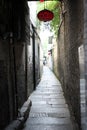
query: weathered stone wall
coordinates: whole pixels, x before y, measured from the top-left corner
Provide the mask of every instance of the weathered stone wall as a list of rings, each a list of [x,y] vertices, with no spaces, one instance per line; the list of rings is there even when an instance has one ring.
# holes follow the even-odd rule
[[[55,39],[53,42],[54,47],[52,51],[53,56],[52,54],[53,58],[53,70],[56,76],[58,77],[58,46],[57,42],[59,42]]]
[[[61,21],[60,26],[58,32],[58,36],[56,42],[54,43],[53,54],[53,62],[54,72],[60,81],[61,81],[62,85],[64,85],[65,74],[64,76],[65,72],[65,52],[64,37],[64,21]]]
[[[28,96],[29,96],[34,89],[33,76],[33,54],[32,50],[33,52],[32,45],[32,38],[30,38],[31,40],[30,41],[30,45],[26,46],[29,48],[27,48],[28,50],[27,55],[28,53],[28,57],[26,58],[28,58],[27,63],[28,61],[27,68],[27,82],[28,88],[27,86],[28,92],[27,90]]]
[[[83,130],[87,129],[87,120],[86,122],[87,116],[87,1],[85,0],[84,1],[84,46],[85,60],[85,95],[86,97],[85,100],[86,98],[85,103],[86,103],[85,108],[86,111],[84,121],[84,126]]]
[[[36,86],[39,82],[40,78],[40,40],[38,35],[36,33],[35,38],[36,36],[35,41],[35,70],[36,82]]]
[[[15,55],[16,65],[16,69],[17,83],[18,98],[18,107],[20,108],[23,104],[26,98],[26,90],[25,85],[26,87],[25,78],[25,73],[26,75],[25,66],[25,45],[24,45],[21,43],[17,43],[17,45],[15,47]]]
[[[40,79],[42,77],[43,69],[43,51],[41,43],[40,44]]]
[[[71,1],[65,0],[64,3],[64,7],[63,12],[64,12],[63,16],[63,20],[62,24],[59,29],[58,36],[58,73],[57,71],[60,82],[61,81],[65,95],[67,101],[75,117],[76,122],[80,125],[80,75],[79,66],[78,49],[79,45],[83,44],[83,2],[82,0],[78,1],[78,0]]]
[[[19,109],[20,109],[26,100],[27,100],[31,93],[34,89],[34,79],[35,78],[37,84],[40,78],[40,40],[38,35],[37,32],[31,22],[31,26],[32,28],[30,32],[30,24],[29,11],[27,3],[27,1],[22,1],[21,4],[17,1],[8,1],[10,2],[4,1],[5,2],[0,1],[0,129],[3,129],[7,124],[8,126],[9,122],[17,118]],[[33,33],[34,32],[35,37],[33,40]],[[34,44],[35,48],[33,50],[33,46]],[[34,53],[35,50],[35,56],[33,55]],[[36,68],[34,69],[34,64]],[[35,63],[33,63],[34,61],[35,58]],[[35,77],[34,77],[34,73],[35,73]]]
[[[80,113],[81,115],[80,110],[80,87],[79,83],[80,85],[79,78],[80,80],[79,73],[80,73],[79,70],[79,66],[78,53],[78,49],[79,45],[83,44],[83,7],[82,9],[83,2],[82,0],[78,1],[79,0],[75,1],[65,1],[65,9],[67,12],[65,15],[65,23],[64,27],[65,31],[64,37],[65,37],[65,67],[66,65],[65,72],[65,78],[64,82],[65,86],[65,93],[67,100],[71,106],[76,120],[78,123],[79,125],[80,123]],[[79,13],[80,11],[80,15]]]
[[[9,99],[8,94],[8,76],[7,78],[8,74],[8,66],[9,68],[8,63],[8,59],[9,55],[8,51],[5,46],[7,46],[8,49],[8,47],[7,43],[2,41],[1,39],[0,41],[0,128],[3,128],[3,126],[8,124],[9,109],[9,101],[8,97]]]
[[[85,66],[84,62],[85,64],[84,59],[85,59],[84,52],[84,45],[81,45],[78,49],[79,56],[79,60],[80,72],[80,99],[81,113],[81,126],[82,130],[85,130],[86,129],[85,124],[86,126],[85,122],[86,116],[86,108],[85,110],[86,103],[86,99],[85,86]]]
[[[6,126],[9,122],[10,121],[12,121],[17,115],[17,109],[16,94],[16,87],[15,89],[16,83],[15,73],[14,66],[15,66],[14,63],[14,59],[13,46],[10,42],[10,40],[1,40],[0,38],[0,49],[1,47],[0,54],[0,65],[1,65],[0,69],[1,67],[0,72],[0,78],[1,76],[0,80],[1,84],[0,91],[0,104],[1,102],[0,109],[0,118],[1,116],[0,120],[1,124],[0,122],[0,127],[1,129]]]
[[[64,21],[62,21],[60,25],[60,27],[58,31],[58,44],[57,42],[58,46],[57,44],[58,48],[58,59],[57,57],[58,61],[58,76],[62,84],[64,84],[65,74],[64,76],[65,70],[65,52],[64,48],[65,50],[64,46],[65,48],[64,39]]]

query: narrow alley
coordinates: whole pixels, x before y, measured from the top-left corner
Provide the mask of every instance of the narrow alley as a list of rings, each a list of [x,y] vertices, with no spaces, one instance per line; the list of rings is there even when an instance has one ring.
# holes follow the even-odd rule
[[[64,98],[64,97],[60,82],[57,79],[51,70],[46,66],[44,66],[43,71],[42,79],[41,80],[35,91],[31,94],[30,98],[32,102],[32,105],[30,113],[28,118],[24,126],[23,130],[75,130],[74,125],[72,125],[71,119],[69,111],[68,106]]]
[[[7,0],[0,0],[0,130],[87,130],[87,0]]]

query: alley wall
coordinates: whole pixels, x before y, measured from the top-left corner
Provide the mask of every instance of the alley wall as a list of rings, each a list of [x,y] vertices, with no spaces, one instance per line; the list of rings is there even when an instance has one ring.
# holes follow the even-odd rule
[[[9,113],[9,109],[8,105],[9,107],[8,97],[9,99],[8,94],[8,83],[9,83],[9,88],[11,84],[10,84],[8,81],[9,77],[9,68],[10,70],[9,65],[9,61],[8,63],[9,57],[9,53],[7,49],[9,45],[5,42],[4,43],[1,39],[0,42],[0,105],[1,103],[0,108],[0,125],[1,123],[0,127],[1,127],[8,124],[9,120],[8,119]],[[9,95],[12,96],[12,94]],[[4,44],[6,45],[3,45]],[[12,101],[11,102],[12,104]]]
[[[40,80],[42,71],[42,62],[40,65],[40,49],[41,51],[40,39],[36,29],[32,23],[30,19],[29,9],[27,3],[27,1],[21,1],[21,5],[17,0],[14,4],[14,1],[5,2],[5,3],[0,1],[0,16],[2,16],[0,20],[0,129],[3,130],[7,125],[18,117],[18,113],[24,103],[28,98],[32,92],[36,89],[36,86]],[[5,5],[6,9],[7,10],[3,10]]]
[[[71,1],[65,0],[63,4],[62,2],[62,21],[59,28],[58,32],[57,47],[57,63],[59,63],[55,66],[54,71],[62,84],[63,88],[67,103],[68,103],[71,111],[71,114],[74,115],[76,121],[79,125],[80,127],[80,117],[81,113],[80,108],[80,78],[79,61],[78,52],[78,48],[82,43],[83,45],[83,4],[82,0],[78,1],[78,0]],[[55,65],[56,63],[56,62],[54,63]]]
[[[85,0],[84,1],[84,47],[85,59],[84,57],[85,61],[85,67],[84,65],[85,71],[84,75],[85,77],[85,97],[86,95],[85,102],[85,114],[84,118],[85,116],[83,124],[83,130],[87,129],[87,1]]]

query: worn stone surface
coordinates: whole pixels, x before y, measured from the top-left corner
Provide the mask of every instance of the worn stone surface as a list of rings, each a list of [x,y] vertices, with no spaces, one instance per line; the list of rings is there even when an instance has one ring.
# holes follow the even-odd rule
[[[18,118],[10,123],[5,129],[6,130],[20,130],[23,126],[23,125],[27,118],[29,114],[32,103],[31,102],[29,98],[23,105],[19,112],[18,117]]]
[[[9,99],[7,91],[8,93],[8,86],[10,86],[10,83],[8,82],[9,78],[9,71],[8,73],[9,67],[9,61],[8,63],[9,56],[8,47],[9,47],[7,42],[3,42],[0,38],[0,127],[2,130],[3,126],[6,126],[7,125],[9,121],[8,116],[9,118],[9,101],[8,103]],[[11,94],[9,95],[13,96]],[[11,92],[11,88],[10,91]]]
[[[70,130],[70,127],[73,127],[70,125],[60,125],[62,126],[58,125],[54,126],[56,125],[31,125],[33,126],[28,125],[27,127],[26,125],[26,130]],[[72,129],[71,128],[71,130],[72,130]]]
[[[4,129],[6,130],[18,130],[22,127],[21,122],[23,124],[24,119],[23,118],[20,122],[20,120],[16,120],[11,123],[7,128]]]
[[[58,35],[58,39],[57,44],[54,49],[53,52],[54,50],[54,69],[55,73],[58,77],[62,84],[63,88],[67,101],[67,102],[72,110],[75,117],[80,127],[80,124],[80,89],[80,85],[79,78],[80,80],[79,73],[80,73],[79,68],[78,48],[81,44],[83,44],[83,8],[83,0],[74,0],[72,1],[64,0],[64,2],[62,5],[62,11],[65,12],[63,16],[62,15],[62,20],[61,24],[59,28]],[[55,54],[56,53],[57,51],[57,54]],[[55,50],[56,48],[56,52]]]
[[[29,117],[26,122],[23,129],[21,130],[76,130],[74,129],[73,128],[73,123],[72,123],[69,110],[63,95],[63,91],[62,90],[61,85],[52,72],[46,67],[44,67],[43,75],[41,81],[34,92],[31,94],[30,98],[32,102],[32,105],[31,110],[29,116]]]
[[[85,0],[84,1],[84,46],[85,60],[85,90],[84,90],[86,98],[85,97],[85,102],[83,104],[84,109],[85,107],[84,114],[86,116],[82,116],[84,117],[83,120],[84,118],[82,125],[83,123],[82,130],[87,130],[87,86],[86,88],[87,84],[87,1]],[[83,93],[83,95],[84,95],[84,94]]]

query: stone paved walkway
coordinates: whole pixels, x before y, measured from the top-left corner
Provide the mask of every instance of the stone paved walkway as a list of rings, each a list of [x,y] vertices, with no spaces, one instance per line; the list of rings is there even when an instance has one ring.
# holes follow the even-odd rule
[[[48,67],[45,66],[44,69],[43,75],[41,81],[38,86],[37,85],[36,91],[34,91],[30,97],[31,101],[32,101],[32,105],[31,110],[29,116],[29,117],[26,122],[24,126],[23,130],[75,130],[73,127],[72,123],[70,119],[70,115],[69,110],[64,98],[63,93],[60,82],[59,82],[55,76]]]

